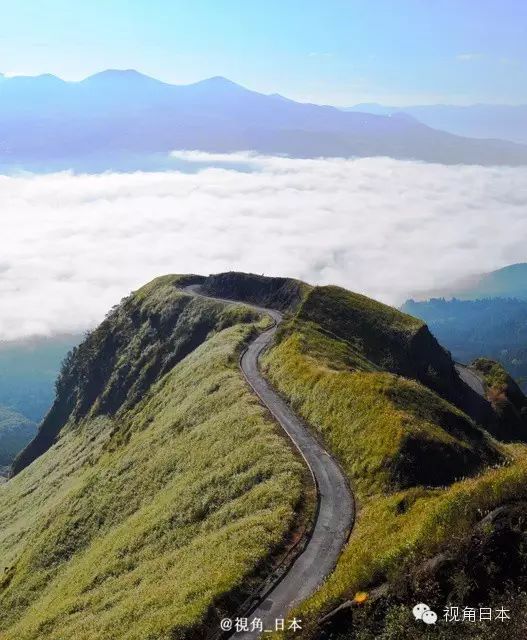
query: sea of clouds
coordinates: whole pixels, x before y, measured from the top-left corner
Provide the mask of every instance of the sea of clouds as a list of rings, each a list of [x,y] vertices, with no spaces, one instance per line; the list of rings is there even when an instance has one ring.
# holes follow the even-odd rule
[[[13,339],[30,335],[83,330],[98,323],[108,309],[128,293],[158,275],[169,273],[209,273],[233,270],[297,277],[315,284],[335,283],[395,305],[415,292],[436,288],[468,275],[527,260],[527,169],[434,165],[383,158],[306,160],[238,154],[231,156],[182,151],[174,156],[195,166],[194,172],[173,171],[157,172],[0,176],[0,339]]]

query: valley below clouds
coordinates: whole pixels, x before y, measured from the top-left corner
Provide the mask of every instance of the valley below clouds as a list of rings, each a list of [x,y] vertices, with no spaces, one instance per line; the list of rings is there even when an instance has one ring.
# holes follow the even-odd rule
[[[95,326],[120,299],[152,278],[167,273],[207,273],[234,270],[295,277],[317,284],[338,284],[394,305],[417,292],[436,288],[463,277],[527,259],[525,224],[527,217],[527,169],[428,164],[384,158],[304,160],[236,153],[232,156],[183,151],[172,155],[194,168],[190,171],[85,174],[62,173],[0,176],[0,208],[2,219],[0,266],[0,340],[81,330]]]

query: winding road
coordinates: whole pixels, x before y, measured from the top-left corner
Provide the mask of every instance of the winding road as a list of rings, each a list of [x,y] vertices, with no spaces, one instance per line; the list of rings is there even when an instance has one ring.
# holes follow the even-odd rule
[[[274,325],[257,336],[249,345],[240,359],[240,366],[245,378],[261,401],[285,431],[306,462],[315,480],[318,496],[318,508],[316,520],[311,536],[304,549],[296,558],[285,574],[275,581],[251,613],[249,617],[262,619],[264,629],[275,629],[275,620],[287,618],[288,611],[295,605],[312,595],[333,570],[352,529],[355,514],[354,501],[348,482],[339,465],[314,437],[304,423],[270,385],[259,371],[259,355],[272,343],[277,327],[284,318],[279,311],[252,305],[242,301],[213,298],[224,303],[244,304],[262,313],[268,314],[274,321]],[[235,638],[257,638],[260,631],[236,633]],[[203,295],[199,285],[192,285],[184,289],[196,295]]]
[[[471,369],[467,366],[460,363],[455,363],[455,368],[459,375],[462,380],[474,391],[480,396],[485,399],[486,397],[486,392],[484,383],[482,379]]]

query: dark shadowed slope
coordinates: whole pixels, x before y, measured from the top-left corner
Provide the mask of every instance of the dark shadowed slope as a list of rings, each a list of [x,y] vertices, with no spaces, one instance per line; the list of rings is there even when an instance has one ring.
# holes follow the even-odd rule
[[[411,300],[407,301],[403,307],[404,311],[419,317],[427,323],[431,331],[444,346],[448,348],[452,355],[458,362],[469,363],[477,358],[486,357],[500,362],[525,390],[527,390],[527,301],[513,298],[496,298],[469,300],[434,298],[422,302]]]

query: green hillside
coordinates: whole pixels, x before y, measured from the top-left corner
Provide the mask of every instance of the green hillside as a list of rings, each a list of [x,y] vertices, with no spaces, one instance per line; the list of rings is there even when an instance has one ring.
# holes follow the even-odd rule
[[[491,557],[493,546],[489,543],[485,560],[489,568],[494,561],[495,575],[487,575],[483,595],[476,590],[477,581],[461,563],[474,552],[469,538],[485,514],[527,498],[527,447],[522,443],[507,446],[493,440],[463,412],[430,390],[436,376],[423,374],[423,366],[411,370],[410,365],[422,359],[423,353],[407,360],[423,327],[421,322],[369,300],[334,287],[314,288],[293,318],[282,329],[278,342],[265,358],[265,368],[274,385],[321,436],[329,449],[338,456],[357,494],[359,514],[351,539],[329,581],[296,612],[311,623],[303,634],[319,636],[321,629],[316,622],[329,615],[325,631],[355,640],[427,638],[424,628],[413,620],[408,602],[432,601],[440,612],[449,598],[473,605],[503,591],[519,548],[510,547],[498,558]],[[453,548],[464,553],[451,559],[448,580],[441,581],[432,569],[424,578],[419,572],[425,560]],[[477,624],[474,629],[455,627],[441,631],[441,638],[499,638]],[[438,371],[437,361],[445,367],[444,359],[428,343],[429,367]],[[352,605],[357,592],[367,592],[372,601],[361,607]],[[525,624],[523,600],[516,598],[516,623]],[[489,523],[484,539],[492,538],[493,526]],[[445,394],[454,397],[456,389],[444,387]],[[526,568],[524,560],[516,565],[520,573]],[[446,368],[440,374],[443,382],[449,377]],[[523,584],[526,580],[520,576],[515,584]],[[509,605],[514,596],[506,594]],[[391,360],[385,350],[390,345]]]
[[[501,456],[498,449],[482,431],[461,412],[424,386],[409,378],[387,372],[386,368],[410,370],[411,362],[418,363],[418,358],[409,359],[410,349],[403,347],[412,343],[424,326],[419,321],[378,303],[334,287],[315,288],[306,299],[297,316],[282,330],[280,342],[265,360],[268,373],[275,385],[290,398],[294,407],[322,432],[347,469],[356,489],[367,494],[420,485],[443,485],[498,461]],[[351,330],[343,306],[349,308],[355,327]],[[354,336],[351,345],[344,336]],[[441,466],[431,463],[442,460]],[[387,365],[388,352],[392,356]]]
[[[164,639],[197,635],[200,628],[215,622],[218,613],[243,597],[243,590],[279,551],[300,507],[305,472],[282,435],[242,380],[237,364],[239,351],[259,321],[253,312],[186,295],[176,290],[177,276],[156,280],[122,303],[66,362],[58,386],[58,399],[39,433],[41,456],[0,489],[0,537],[3,577],[0,583],[0,638],[13,640]]]
[[[286,317],[261,365],[269,378],[340,462],[354,489],[358,510],[355,528],[333,574],[297,612],[304,621],[302,638],[337,637],[353,640],[409,640],[428,637],[412,618],[408,602],[431,601],[440,612],[448,597],[472,604],[499,597],[515,605],[515,626],[525,621],[521,589],[527,588],[527,531],[527,429],[522,428],[524,398],[491,364],[479,363],[493,402],[472,391],[457,375],[453,361],[421,321],[385,305],[337,287],[314,287],[289,279],[230,273],[216,276],[168,276],[157,279],[122,302],[66,360],[57,383],[57,399],[33,442],[15,462],[16,477],[0,487],[0,546],[4,575],[0,585],[0,639],[5,640],[78,640],[199,638],[212,635],[222,612],[233,613],[245,594],[270,568],[311,515],[313,490],[304,466],[242,378],[237,364],[241,348],[269,321],[242,304],[229,305],[184,293],[177,286],[199,282],[210,295],[281,307]],[[502,442],[488,435],[487,427],[499,436],[510,415],[501,403],[501,392],[517,411],[514,442]],[[443,638],[497,639],[477,624],[472,628],[433,629]],[[358,591],[368,593],[365,605],[354,602]],[[520,627],[503,626],[512,638]]]

